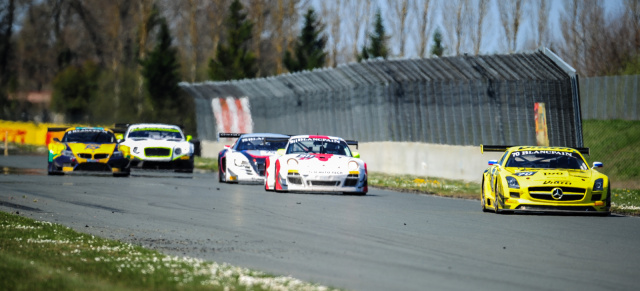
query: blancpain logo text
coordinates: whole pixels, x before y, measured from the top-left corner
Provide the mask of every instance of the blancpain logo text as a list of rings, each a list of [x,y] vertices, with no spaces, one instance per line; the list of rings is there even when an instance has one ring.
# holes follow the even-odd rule
[[[546,185],[571,185],[572,183],[568,181],[544,181],[543,184]]]
[[[573,154],[569,152],[553,151],[517,151],[519,152],[514,152],[513,151],[512,156],[515,157],[522,155],[530,155],[543,154],[547,154],[563,156],[573,156]]]

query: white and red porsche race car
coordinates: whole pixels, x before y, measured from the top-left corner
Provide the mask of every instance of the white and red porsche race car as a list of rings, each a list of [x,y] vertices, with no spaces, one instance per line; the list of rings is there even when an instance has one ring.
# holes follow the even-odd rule
[[[312,135],[291,136],[285,148],[278,151],[278,155],[269,157],[265,182],[265,190],[286,191],[339,192],[347,194],[365,195],[368,191],[366,163],[359,158],[359,153],[351,151],[348,145],[358,145],[357,141],[346,141],[340,137]]]
[[[252,133],[248,134],[236,133],[219,133],[219,138],[238,138],[234,144],[230,146],[226,146],[218,155],[219,175],[219,181],[229,183],[246,182],[263,183],[265,175],[266,163],[269,156],[275,155],[277,150],[283,148],[286,144],[289,137],[288,135],[269,133]],[[275,141],[265,141],[265,138],[275,139]]]

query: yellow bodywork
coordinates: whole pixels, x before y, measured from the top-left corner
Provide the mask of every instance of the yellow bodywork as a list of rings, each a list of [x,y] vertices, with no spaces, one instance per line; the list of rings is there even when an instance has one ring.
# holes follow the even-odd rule
[[[577,212],[588,211],[608,214],[610,206],[610,182],[607,176],[599,172],[593,167],[589,167],[581,153],[576,149],[560,147],[522,146],[506,148],[503,157],[485,170],[482,179],[481,202],[483,211],[492,210],[496,212],[528,211]],[[546,154],[551,152],[559,156],[566,155],[583,162],[578,169],[573,168],[541,167],[544,163],[537,164],[513,166],[508,162],[511,157],[516,157],[521,154],[528,154],[537,153]]]

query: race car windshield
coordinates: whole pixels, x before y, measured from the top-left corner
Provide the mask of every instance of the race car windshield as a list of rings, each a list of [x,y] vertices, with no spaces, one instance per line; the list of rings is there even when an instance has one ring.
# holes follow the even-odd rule
[[[145,139],[166,140],[182,140],[182,134],[176,130],[136,130],[129,133],[128,137],[134,139]]]
[[[533,168],[548,169],[564,169],[587,170],[588,166],[580,156],[567,152],[562,152],[542,151],[545,153],[526,151],[520,152],[512,152],[506,164],[506,167]]]
[[[114,134],[108,131],[90,130],[82,130],[80,131],[71,131],[67,132],[63,138],[62,142],[92,143],[115,143],[115,138]]]
[[[287,149],[286,153],[289,154],[302,153],[331,154],[348,156],[352,156],[351,152],[346,142],[340,140],[322,139],[297,139],[295,140],[291,140]]]
[[[287,142],[265,142],[263,138],[243,138],[238,140],[238,143],[235,149],[239,151],[252,150],[259,150],[272,151],[276,151],[285,147]]]

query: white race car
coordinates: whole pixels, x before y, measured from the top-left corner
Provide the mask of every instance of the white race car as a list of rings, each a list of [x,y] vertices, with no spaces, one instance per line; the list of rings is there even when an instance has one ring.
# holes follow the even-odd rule
[[[366,163],[359,158],[359,154],[351,151],[348,145],[357,145],[357,141],[346,141],[340,137],[309,135],[300,135],[290,137],[285,148],[278,151],[277,155],[269,159],[265,183],[265,190],[286,191],[341,192],[347,194],[365,195],[368,191]]]
[[[194,164],[194,145],[190,141],[192,136],[185,136],[183,132],[179,126],[173,125],[150,123],[144,123],[140,124],[131,124],[127,126],[122,144],[130,147],[131,161],[132,167],[139,167],[155,169],[173,169],[177,172],[193,172]]]
[[[266,163],[269,156],[275,155],[277,150],[283,148],[286,144],[289,137],[288,135],[269,133],[253,133],[249,134],[233,133],[219,133],[219,137],[224,138],[238,138],[234,144],[230,146],[226,146],[218,155],[219,174],[219,181],[229,183],[245,182],[262,183],[264,182]],[[271,142],[265,140],[265,138],[277,139]]]

